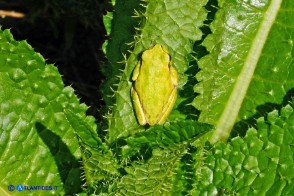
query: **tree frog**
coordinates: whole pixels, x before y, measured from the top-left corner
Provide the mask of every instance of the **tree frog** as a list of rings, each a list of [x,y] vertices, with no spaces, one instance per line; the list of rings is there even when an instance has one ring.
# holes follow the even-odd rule
[[[175,103],[177,95],[178,75],[176,70],[172,67],[172,63],[171,58],[168,52],[165,47],[157,43],[154,47],[143,52],[140,60],[136,66],[133,72],[132,79],[134,81],[133,86],[131,90],[131,95],[136,116],[140,125],[150,124],[148,125],[162,124],[165,122],[173,107]]]

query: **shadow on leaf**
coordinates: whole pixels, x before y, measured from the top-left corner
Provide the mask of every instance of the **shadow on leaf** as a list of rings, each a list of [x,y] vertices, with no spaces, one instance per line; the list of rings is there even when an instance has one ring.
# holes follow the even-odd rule
[[[82,186],[81,175],[81,171],[79,161],[73,156],[69,149],[59,136],[57,135],[40,123],[37,122],[35,125],[38,134],[43,141],[47,146],[55,160],[56,165],[57,165],[60,176],[61,179],[64,185],[63,186],[65,194],[66,195],[72,195],[78,193],[82,191],[81,186]]]
[[[251,117],[246,120],[241,121],[237,122],[233,128],[232,137],[234,137],[238,135],[243,136],[245,136],[246,132],[249,129],[247,128],[253,127],[256,129],[257,129],[257,125],[256,120],[261,117],[265,117],[265,120],[267,120],[266,118],[267,114],[273,111],[274,110],[278,110],[280,111],[282,107],[284,107],[291,102],[292,98],[294,98],[294,89],[290,89],[284,97],[283,102],[280,104],[268,103],[262,104],[264,105],[257,106],[256,110],[257,112]]]

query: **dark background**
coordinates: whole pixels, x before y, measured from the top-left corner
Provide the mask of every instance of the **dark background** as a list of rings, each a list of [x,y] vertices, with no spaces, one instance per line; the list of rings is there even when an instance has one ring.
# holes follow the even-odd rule
[[[99,111],[103,103],[99,94],[99,85],[104,79],[101,71],[101,64],[105,61],[105,57],[101,49],[101,47],[106,38],[106,32],[102,20],[103,15],[112,10],[112,7],[107,0],[0,0],[0,10],[21,12],[25,14],[24,18],[6,17],[0,18],[0,24],[3,30],[9,28],[16,40],[25,40],[38,52],[46,59],[46,64],[51,63],[56,65],[63,78],[65,85],[72,85],[81,101],[89,106],[88,114],[93,115],[97,118],[100,118]]]

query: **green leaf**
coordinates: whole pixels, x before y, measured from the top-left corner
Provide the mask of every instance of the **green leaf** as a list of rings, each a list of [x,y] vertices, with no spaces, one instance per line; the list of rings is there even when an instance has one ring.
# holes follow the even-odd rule
[[[107,33],[107,35],[109,35],[111,31],[112,26],[113,12],[107,12],[107,14],[103,16],[103,22],[105,29]],[[106,54],[106,50],[108,43],[108,41],[105,41],[103,44],[102,49],[104,53],[105,54]]]
[[[134,10],[138,10],[140,7],[140,1],[134,0],[120,0],[115,3],[114,8],[115,12],[111,15],[110,13],[106,16],[104,16],[104,22],[105,28],[110,32],[109,36],[112,37],[104,43],[104,52],[109,62],[105,63],[105,64],[102,68],[103,73],[107,79],[100,88],[102,93],[103,98],[108,106],[107,110],[108,109],[113,106],[115,102],[113,92],[117,89],[117,85],[120,79],[121,71],[124,67],[123,61],[125,60],[124,54],[128,53],[129,47],[127,43],[132,42],[135,32],[135,28],[138,27],[139,19],[133,17],[134,13]],[[111,21],[109,21],[111,16]]]
[[[31,186],[41,185],[48,186],[58,186],[58,190],[51,192],[57,194],[73,194],[81,191],[81,172],[79,160],[81,156],[81,152],[79,148],[79,144],[71,124],[67,119],[64,113],[64,109],[68,109],[85,119],[86,105],[80,104],[71,87],[65,87],[58,72],[57,68],[52,65],[45,65],[45,60],[41,55],[35,52],[27,42],[23,41],[19,42],[15,41],[8,30],[4,31],[0,30],[0,135],[0,188],[6,191],[9,184],[15,186],[19,184]],[[87,121],[95,130],[94,118],[87,116]],[[35,196],[43,193],[35,190]],[[23,192],[13,192],[17,195],[23,194]]]
[[[293,57],[293,23],[292,19],[294,3],[288,0],[252,1],[221,0],[217,1],[197,0],[180,1],[164,0],[154,1],[121,0],[115,2],[113,15],[109,13],[103,20],[110,38],[104,50],[109,61],[102,69],[108,79],[101,89],[109,113],[107,117],[108,125],[98,122],[101,126],[97,127],[93,118],[85,116],[86,106],[79,103],[71,87],[65,87],[55,66],[45,64],[44,59],[25,42],[16,42],[8,31],[0,32],[0,195],[19,195],[28,194],[41,195],[45,192],[8,192],[8,185],[33,185],[58,186],[58,190],[45,193],[63,195],[232,195],[292,195],[294,191],[294,168],[293,164],[294,138],[294,100],[288,105],[289,97],[294,90]],[[164,45],[168,50],[180,77],[178,98],[175,106],[165,125],[147,126],[139,126],[135,117],[130,96],[131,82],[130,76],[143,51],[157,43]],[[244,122],[251,128],[241,127],[244,132],[233,132],[243,136],[234,137],[226,143],[217,142],[212,146],[206,142],[213,132],[207,132],[217,126],[212,141],[227,140],[233,126],[237,127]],[[200,122],[196,121],[197,113],[189,114],[184,108],[191,105],[191,100],[196,94],[191,91],[191,85],[200,94],[192,104],[201,111]],[[199,85],[194,77],[198,69],[196,60],[202,70],[197,75]],[[218,3],[219,8],[215,16],[211,11],[218,8],[211,8]],[[198,61],[191,53],[195,53],[197,57],[209,53]],[[212,33],[205,38],[210,20],[210,28]],[[270,105],[269,109],[259,110]],[[108,131],[106,137],[102,130]]]
[[[68,120],[71,124],[78,138],[82,153],[84,176],[85,174],[86,185],[85,183],[87,193],[96,192],[104,192],[108,190],[105,184],[110,184],[119,174],[118,170],[119,166],[113,154],[106,144],[98,137],[91,122],[88,118],[85,118],[76,114],[70,110],[65,110],[65,114]]]
[[[103,17],[103,21],[107,34],[109,35],[111,31],[111,27],[112,23],[111,22],[113,18],[113,12],[107,12],[107,14]]]
[[[127,145],[123,147],[122,152],[123,156],[130,156],[138,152],[142,149],[142,150],[146,150],[146,147],[152,149],[160,147],[163,148],[167,148],[185,142],[192,142],[192,140],[195,140],[202,135],[212,129],[211,125],[199,123],[190,120],[190,121],[175,122],[168,124],[163,125],[165,126],[154,126],[144,132],[136,134],[134,137],[129,137],[126,139]]]
[[[184,73],[188,68],[187,55],[192,52],[193,45],[193,41],[201,39],[202,33],[199,28],[203,25],[203,22],[206,18],[207,12],[203,7],[207,2],[207,0],[195,1],[196,0],[182,1],[174,1],[170,0],[166,1],[161,0],[159,1],[152,0],[150,1],[146,1],[146,11],[143,13],[138,12],[138,16],[141,20],[141,25],[140,30],[134,40],[133,44],[134,48],[128,59],[126,61],[126,66],[120,77],[120,81],[115,94],[116,104],[113,109],[112,114],[109,118],[109,137],[108,141],[111,143],[119,138],[128,136],[144,130],[137,122],[133,109],[130,94],[132,84],[130,78],[132,72],[140,57],[140,54],[145,50],[150,48],[157,43],[159,43],[167,48],[171,56],[173,63],[179,74],[179,89],[187,82],[187,77]]]
[[[194,106],[202,111],[199,120],[216,126],[216,130],[210,141],[215,142],[219,140],[227,140],[233,127],[236,122],[250,118],[257,113],[257,107],[267,103],[272,103],[281,104],[286,93],[294,87],[293,44],[293,34],[294,34],[292,18],[294,5],[293,1],[272,0],[270,1],[239,1],[231,0],[229,1],[219,1],[220,8],[216,15],[215,19],[211,25],[212,34],[207,37],[203,44],[208,49],[210,53],[199,61],[199,66],[202,70],[197,74],[197,78],[200,82],[194,89],[202,95],[197,97],[193,103]]]
[[[138,163],[126,168],[125,169],[128,174],[121,178],[121,181],[118,183],[117,188],[115,195],[169,195],[173,187],[173,181],[175,177],[175,171],[178,169],[180,161],[182,157],[186,152],[186,145],[179,145],[171,149],[167,149],[163,150],[157,149],[153,150],[152,154],[152,158],[149,159],[147,163]]]
[[[228,144],[220,142],[215,144],[212,149],[206,153],[204,163],[200,169],[200,175],[195,176],[193,185],[194,189],[190,191],[192,195],[201,195],[205,194],[209,195],[213,194],[216,195],[221,193],[226,194],[253,195],[289,195],[293,194],[294,167],[293,163],[294,141],[294,113],[293,106],[287,105],[279,112],[276,110],[271,112],[264,118],[257,119],[257,129],[251,128],[248,130],[244,138],[238,137],[233,138]]]

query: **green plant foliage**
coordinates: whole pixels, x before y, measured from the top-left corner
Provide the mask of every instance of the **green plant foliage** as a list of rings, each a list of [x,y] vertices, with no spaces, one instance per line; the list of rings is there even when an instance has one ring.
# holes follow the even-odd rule
[[[0,108],[0,165],[1,169],[0,176],[0,185],[5,191],[10,184],[14,185],[26,183],[22,185],[50,185],[59,187],[58,193],[73,194],[81,191],[81,173],[79,161],[81,154],[79,144],[73,130],[72,126],[64,114],[64,108],[69,109],[75,113],[85,118],[86,105],[80,104],[72,88],[64,86],[57,68],[52,65],[45,65],[45,61],[41,55],[37,53],[24,41],[19,42],[15,41],[9,31],[0,31],[0,77],[1,83]],[[87,121],[95,131],[94,119],[91,117],[87,117]]]
[[[205,124],[197,124],[193,121],[183,121],[178,123],[171,123],[164,126],[155,126],[149,129],[145,132],[136,134],[134,137],[130,137],[126,139],[127,145],[123,146],[122,153],[123,158],[128,156],[139,157],[139,160],[130,162],[132,166],[123,167],[128,174],[123,176],[117,184],[116,189],[111,190],[113,194],[118,195],[168,195],[172,193],[180,194],[187,193],[187,190],[191,189],[191,175],[194,168],[190,167],[194,164],[192,155],[191,143],[198,140],[200,136],[213,128],[209,125]],[[151,152],[150,157],[147,153]]]
[[[173,123],[167,124],[163,126],[154,126],[150,128],[146,131],[141,133],[136,134],[134,137],[130,137],[126,139],[127,145],[123,147],[123,151],[122,152],[123,156],[130,156],[139,151],[143,148],[150,148],[152,149],[160,147],[163,148],[170,147],[176,145],[180,143],[187,142],[192,139],[194,140],[205,133],[211,130],[212,126],[205,124],[200,123],[198,124],[193,121],[181,121],[183,122]]]
[[[294,3],[289,1],[276,0],[268,1],[238,1],[232,0],[228,1],[219,1],[220,10],[217,13],[215,19],[211,25],[212,34],[207,37],[203,44],[211,53],[199,61],[199,65],[202,70],[197,74],[197,78],[200,82],[196,85],[195,90],[201,94],[195,100],[193,104],[202,111],[200,117],[200,121],[212,124],[216,126],[216,131],[212,139],[214,143],[219,140],[226,140],[229,136],[235,122],[248,119],[257,113],[256,107],[266,103],[274,103],[281,104],[286,93],[294,87],[293,44],[293,30],[291,20],[293,12]]]
[[[191,191],[191,195],[213,195],[221,193],[226,195],[237,193],[241,195],[289,195],[293,194],[294,164],[293,166],[294,138],[294,118],[293,101],[292,106],[288,105],[283,108],[279,111],[275,110],[270,113],[264,118],[257,119],[257,128],[250,128],[247,132],[244,138],[238,137],[232,138],[228,144],[222,143],[218,143],[214,146],[206,153],[206,157],[204,163],[201,167],[201,173],[196,176],[193,186],[193,190]]]
[[[65,87],[57,70],[53,65],[45,65],[45,60],[24,41],[18,42],[13,39],[9,31],[0,31],[0,195],[9,195],[7,186],[11,184],[38,185],[51,185],[60,187],[57,191],[46,192],[46,194],[76,195],[292,195],[294,191],[294,167],[293,163],[294,139],[294,101],[292,96],[294,87],[293,44],[293,14],[294,2],[287,0],[252,1],[244,0],[213,1],[203,0],[186,0],[182,1],[166,0],[148,0],[144,1],[132,0],[113,1],[114,12],[106,15],[104,19],[108,34],[111,38],[103,47],[108,60],[102,69],[107,79],[101,88],[108,112],[105,116],[108,123],[101,122],[95,123],[93,117],[85,115],[87,108],[84,104],[80,104],[71,87]],[[165,124],[153,126],[139,126],[134,113],[130,92],[132,86],[131,77],[134,68],[144,51],[158,43],[166,47],[179,74],[178,96],[174,109]],[[201,111],[199,122],[195,113],[189,114],[184,108],[193,106]],[[232,128],[236,135],[228,140]],[[196,76],[198,82],[192,77],[200,69]],[[192,92],[191,85],[199,95]],[[45,194],[37,191],[33,195]],[[13,194],[22,195],[14,190]]]
[[[83,161],[83,169],[86,183],[85,186],[88,193],[92,191],[99,192],[106,191],[107,189],[105,185],[110,183],[112,180],[120,174],[117,170],[119,166],[112,153],[109,149],[107,145],[102,142],[95,132],[91,119],[88,119],[82,116],[79,116],[70,110],[65,110],[65,114],[67,118],[71,124],[78,138],[81,149]]]
[[[181,159],[184,154],[186,154],[186,145],[180,145],[174,148],[162,150],[158,149],[153,150],[152,154],[152,158],[149,159],[147,163],[141,163],[125,168],[128,174],[121,178],[121,182],[118,183],[118,187],[115,195],[169,195],[173,186],[173,181],[175,177],[175,172],[179,165]]]
[[[103,46],[103,50],[108,60],[102,68],[103,73],[107,78],[107,80],[101,87],[102,96],[108,107],[107,109],[111,108],[114,104],[115,100],[114,99],[113,93],[117,88],[117,84],[120,79],[121,71],[124,67],[123,62],[125,58],[123,54],[126,54],[129,49],[128,43],[132,42],[135,31],[136,26],[137,27],[139,22],[138,18],[133,17],[135,11],[133,10],[138,10],[141,6],[139,5],[140,1],[134,0],[126,0],[122,1],[117,1],[114,6],[115,12],[108,13],[103,17],[103,21],[110,39],[105,42]]]
[[[156,1],[152,0],[145,3],[145,12],[137,12],[137,17],[141,18],[141,25],[133,42],[134,49],[126,61],[126,66],[120,77],[120,81],[117,89],[115,93],[116,103],[109,118],[109,131],[108,140],[110,143],[121,137],[124,137],[145,130],[139,126],[135,117],[130,96],[131,84],[130,77],[133,70],[138,61],[141,53],[145,50],[150,48],[157,43],[161,44],[167,48],[171,56],[174,66],[178,71],[180,80],[179,87],[181,87],[186,83],[187,79],[184,73],[188,69],[187,55],[192,52],[192,48],[193,44],[191,40],[195,41],[200,39],[202,35],[201,31],[199,29],[206,17],[207,13],[203,6],[208,2],[206,0],[198,1],[171,1]],[[119,5],[117,1],[115,5]],[[181,118],[181,114],[179,114],[179,118]]]

